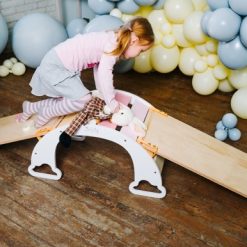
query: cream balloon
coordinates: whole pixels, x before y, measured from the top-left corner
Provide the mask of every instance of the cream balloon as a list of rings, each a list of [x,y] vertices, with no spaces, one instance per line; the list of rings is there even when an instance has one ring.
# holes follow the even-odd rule
[[[245,67],[245,68],[237,70],[232,70],[230,71],[229,80],[233,87],[236,87],[234,88],[239,89],[243,87],[247,87],[247,67]]]
[[[207,6],[207,1],[205,0],[192,0],[192,2],[196,11],[203,11],[204,13],[204,10]]]
[[[0,66],[0,77],[4,77],[8,75],[9,73],[9,69],[8,68],[4,66]]]
[[[159,45],[162,41],[163,35],[158,29],[153,29],[154,34],[155,38],[155,45]]]
[[[176,41],[174,36],[172,34],[169,34],[165,35],[162,39],[162,45],[167,48],[171,48],[175,46],[176,45]]]
[[[160,29],[163,34],[167,34],[171,33],[172,29],[172,27],[170,23],[168,22],[163,23],[160,28]]]
[[[205,56],[209,55],[209,53],[207,49],[205,44],[200,44],[202,45],[196,45],[195,48],[197,51],[201,56]]]
[[[225,78],[228,76],[228,72],[227,68],[223,65],[221,64],[216,65],[213,69],[213,73],[216,79],[221,80],[227,79]]]
[[[151,6],[141,6],[138,11],[133,14],[136,16],[141,16],[147,18],[151,12],[153,10]]]
[[[179,49],[177,46],[173,46],[175,47],[169,49],[164,47],[161,45],[157,45],[152,49],[150,59],[151,57],[151,63],[153,68],[157,71],[161,73],[167,73],[172,71],[177,67],[179,60],[179,56],[180,54]]]
[[[200,59],[196,61],[194,65],[195,72],[201,73],[206,71],[208,68],[208,64],[202,59]]]
[[[193,4],[191,0],[166,0],[164,6],[165,14],[168,20],[173,23],[179,24],[184,22],[185,18],[191,14],[194,10],[194,8]]]
[[[243,87],[243,88],[238,89],[233,95],[231,99],[231,107],[233,112],[239,117],[245,119],[247,119],[247,87]]]
[[[199,94],[204,95],[208,95],[213,93],[218,87],[219,83],[218,79],[217,81],[213,75],[212,70],[213,69],[208,68],[205,72],[201,73],[195,73],[192,80],[192,86],[195,91]]]
[[[211,39],[207,41],[205,45],[206,49],[209,53],[217,53],[217,41],[212,39]]]
[[[110,15],[113,16],[114,16],[121,19],[122,15],[122,12],[117,8],[115,8],[111,10]]]
[[[26,70],[26,68],[24,64],[19,62],[18,62],[14,64],[12,68],[12,72],[14,75],[18,75],[19,76],[24,74]]]
[[[9,69],[11,69],[13,65],[12,61],[8,59],[6,60],[4,60],[3,65],[4,66]]]
[[[194,67],[195,62],[200,59],[200,55],[198,53],[195,49],[191,47],[192,48],[186,48],[182,49],[181,53],[180,54],[179,64],[179,68],[183,74],[190,76],[194,75],[195,72]]]
[[[158,29],[159,29],[162,24],[167,22],[167,20],[164,14],[164,11],[162,10],[153,10],[148,16],[147,18],[150,23],[151,24],[153,28]]]
[[[201,28],[201,20],[204,13],[200,11],[195,11],[185,19],[183,27],[185,38],[194,43],[195,44],[200,44],[205,43],[207,38]]]
[[[188,47],[192,46],[191,42],[190,42],[184,37],[183,28],[183,24],[173,24],[172,27],[172,32],[176,40],[177,45],[180,47]]]
[[[134,70],[140,73],[146,73],[151,71],[152,69],[152,67],[150,59],[151,50],[150,49],[146,51],[141,53],[140,55],[135,58],[135,60],[133,68]]]
[[[227,78],[223,80],[221,80],[219,81],[219,85],[218,87],[219,91],[229,93],[227,92],[232,92],[236,89],[233,87],[232,86]]]
[[[11,57],[9,60],[14,64],[18,62],[16,58],[15,57]]]
[[[218,64],[219,60],[217,55],[215,54],[209,54],[207,57],[207,62],[210,67],[214,67]]]
[[[127,22],[133,19],[135,17],[133,15],[123,14],[122,13],[122,18],[121,18],[123,22]]]

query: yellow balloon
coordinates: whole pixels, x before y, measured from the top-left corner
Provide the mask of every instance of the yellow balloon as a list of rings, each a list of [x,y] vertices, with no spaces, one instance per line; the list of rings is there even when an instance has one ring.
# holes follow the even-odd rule
[[[151,52],[151,63],[153,68],[157,71],[161,73],[167,73],[173,71],[177,66],[179,61],[180,51],[179,53],[179,49],[177,46],[173,46],[175,47],[169,49],[162,46],[162,45],[158,45],[154,47]]]
[[[231,99],[231,107],[234,113],[241,118],[246,119],[247,119],[247,87],[243,87],[243,88],[238,89],[233,95]]]
[[[218,89],[223,92],[231,92],[235,90],[235,89],[231,84],[227,78],[223,80],[218,81],[220,82],[219,83]]]
[[[204,12],[204,10],[207,6],[207,1],[205,0],[192,0],[195,10],[202,11]]]
[[[237,70],[233,70],[231,71],[229,76],[229,80],[233,87],[237,88],[238,89],[242,88],[243,87],[247,87],[247,67],[245,67],[245,68]],[[247,95],[246,96],[247,98]]]
[[[219,60],[217,55],[215,54],[209,54],[207,57],[207,62],[210,67],[214,67],[218,64]]]
[[[163,34],[167,34],[171,33],[172,29],[172,27],[170,23],[168,22],[163,23],[160,28],[160,29]]]
[[[183,74],[190,76],[191,76],[195,73],[194,66],[195,62],[200,59],[200,56],[195,49],[191,47],[192,48],[186,48],[182,49],[180,56],[179,63],[179,68]]]
[[[147,18],[150,23],[151,24],[153,28],[158,29],[159,29],[162,24],[167,22],[167,20],[164,14],[164,11],[162,10],[153,10],[148,16]]]
[[[205,42],[207,38],[201,28],[201,20],[204,13],[200,11],[195,11],[185,19],[183,27],[185,38],[194,43],[195,44],[200,44],[205,43]]]
[[[135,60],[133,68],[134,70],[140,73],[146,73],[151,71],[152,70],[152,66],[150,61],[150,57],[151,51],[150,49],[146,51],[141,53],[138,57],[135,58]]]
[[[218,42],[215,40],[211,39],[207,41],[205,45],[206,49],[209,53],[217,53],[217,48]]]
[[[176,40],[177,45],[181,47],[188,47],[192,46],[191,42],[188,41],[185,37],[183,31],[183,24],[173,24],[172,27],[172,32]]]
[[[134,16],[133,15],[123,14],[122,13],[122,18],[121,18],[123,22],[127,22],[134,18]]]
[[[141,7],[140,7],[138,11],[133,14],[136,16],[148,17],[148,16],[152,10],[152,7],[150,6],[143,6]]]
[[[157,45],[161,43],[162,42],[163,34],[157,29],[153,29],[154,34],[155,38],[155,45]]]
[[[178,23],[183,23],[186,17],[190,15],[194,10],[194,8],[193,4],[191,0],[166,0],[164,6],[165,14],[168,20],[173,23],[180,24]]]
[[[201,73],[207,70],[208,68],[208,64],[202,59],[200,59],[196,61],[194,65],[195,72]]]
[[[205,72],[201,73],[195,73],[192,80],[192,86],[195,91],[199,94],[203,95],[207,95],[211,94],[218,88],[219,82],[213,75],[212,70],[211,68],[208,68]]]
[[[172,34],[168,34],[164,36],[162,40],[162,45],[167,48],[171,48],[175,46],[176,45],[176,41],[174,36]]]
[[[226,67],[221,64],[216,65],[213,69],[213,73],[216,79],[221,80],[227,79],[225,78],[228,76],[228,72],[226,68]]]
[[[201,56],[205,56],[209,55],[209,53],[207,49],[205,44],[200,44],[202,45],[196,45],[195,48],[197,51]]]

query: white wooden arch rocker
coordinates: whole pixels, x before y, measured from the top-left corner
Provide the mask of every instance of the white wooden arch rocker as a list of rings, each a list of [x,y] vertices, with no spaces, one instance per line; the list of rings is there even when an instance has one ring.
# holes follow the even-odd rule
[[[163,198],[166,194],[166,190],[162,183],[161,171],[163,166],[164,159],[156,156],[158,155],[154,152],[155,148],[148,144],[136,136],[129,126],[120,127],[113,124],[108,120],[105,120],[96,125],[89,124],[81,126],[75,134],[74,138],[80,141],[80,137],[96,137],[108,140],[116,143],[122,146],[129,154],[132,160],[134,168],[134,181],[130,183],[129,187],[130,193],[157,198]],[[63,174],[56,164],[56,149],[59,142],[59,136],[69,125],[72,119],[70,115],[63,119],[56,128],[45,135],[38,142],[34,148],[31,158],[31,163],[28,169],[29,173],[33,176],[41,178],[59,180]],[[137,96],[123,91],[118,91],[116,96],[117,100],[126,105],[130,106],[134,115],[144,122],[149,111],[152,107],[150,104]],[[160,192],[156,192],[141,190],[136,188],[141,181],[146,181],[157,188]],[[35,168],[43,165],[45,164],[49,165],[55,174],[50,174],[34,171]]]

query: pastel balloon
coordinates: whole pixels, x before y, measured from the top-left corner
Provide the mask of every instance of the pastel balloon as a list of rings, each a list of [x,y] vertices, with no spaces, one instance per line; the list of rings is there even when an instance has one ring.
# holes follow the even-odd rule
[[[0,39],[0,55],[5,48],[7,44],[8,40],[9,33],[7,24],[4,17],[0,14],[0,34],[1,32]]]
[[[231,69],[239,69],[243,68],[247,66],[247,48],[244,47],[240,40],[239,36],[238,35],[235,39],[229,42],[220,42],[218,48],[218,54],[221,61],[225,66]]]
[[[154,34],[155,38],[155,44],[158,45],[162,42],[163,35],[162,34],[158,29],[153,29]]]
[[[219,82],[213,75],[212,70],[213,69],[208,68],[205,72],[201,73],[195,73],[192,80],[192,86],[195,91],[199,94],[203,95],[207,95],[211,94],[218,88]]]
[[[179,62],[179,68],[183,74],[190,76],[194,75],[195,71],[194,66],[195,62],[200,59],[200,56],[197,51],[193,48],[183,48],[181,52]]]
[[[172,34],[168,34],[164,36],[162,40],[162,45],[167,48],[171,48],[176,45],[176,41],[174,36]]]
[[[166,48],[161,45],[157,45],[152,49],[150,59],[151,57],[151,63],[153,68],[157,71],[161,73],[167,73],[172,71],[177,67],[179,60],[179,56],[180,54],[179,49],[176,45],[172,48]]]
[[[134,0],[124,0],[117,3],[117,8],[122,12],[126,14],[132,14],[136,12],[140,7],[140,6],[135,3]]]
[[[114,7],[115,6],[113,2],[110,2],[106,0],[88,0],[88,5],[96,14],[101,15],[110,13],[110,12]]]
[[[210,67],[215,67],[218,63],[218,56],[215,54],[209,54],[207,57],[207,62]]]
[[[9,69],[11,69],[13,66],[13,64],[11,60],[9,59],[8,59],[4,61],[3,64],[3,65]]]
[[[231,9],[235,12],[240,15],[245,16],[247,15],[247,5],[246,0],[229,0],[229,5]]]
[[[217,64],[213,69],[213,73],[216,79],[220,80],[224,80],[228,75],[228,71],[227,71],[226,67],[221,64]]]
[[[152,67],[150,59],[151,50],[150,49],[146,51],[141,53],[138,57],[135,58],[135,60],[133,68],[134,70],[140,73],[146,73],[151,71],[152,69]]]
[[[150,13],[151,13],[153,9],[152,10],[152,6],[140,6],[139,10],[133,14],[135,14],[135,16],[141,16],[147,18]]]
[[[196,11],[203,11],[207,6],[207,0],[192,0],[192,2]]]
[[[78,19],[72,19],[74,20],[70,21],[66,27],[67,32],[69,37],[71,37],[76,36],[74,35],[81,33],[81,35],[84,31],[85,27],[86,26],[88,22],[85,20],[81,18],[76,18]]]
[[[162,10],[153,10],[149,15],[147,18],[150,23],[151,24],[153,28],[159,29],[162,24],[167,22],[167,20],[164,14],[164,11]]]
[[[222,141],[226,140],[227,136],[227,131],[223,129],[220,129],[216,130],[214,134],[215,138],[221,141]]]
[[[113,8],[115,9],[111,10],[110,15],[115,17],[120,18],[122,17],[122,12],[117,8]]]
[[[164,7],[166,18],[173,23],[180,24],[178,23],[183,23],[186,17],[190,15],[194,10],[194,8],[193,4],[191,0],[166,0]]]
[[[241,17],[230,9],[228,8],[222,8],[215,10],[210,17],[207,24],[207,31],[209,35],[210,36],[220,41],[222,41],[226,42],[231,40],[235,38],[238,33],[240,29],[241,19]]]
[[[234,88],[239,89],[243,87],[247,87],[247,67],[245,67],[245,68],[237,70],[232,70],[230,73],[229,77],[228,77],[230,82]]]
[[[205,42],[206,40],[206,36],[203,32],[201,28],[201,20],[204,12],[196,11],[191,14],[185,19],[183,28],[184,32],[185,38],[192,42],[196,44],[200,44]]]
[[[166,0],[158,0],[152,5],[153,9],[157,10],[162,9],[163,9],[164,5],[164,4]]]
[[[143,6],[148,6],[152,5],[157,1],[155,0],[134,0],[138,5]]]
[[[241,137],[241,133],[239,129],[237,128],[231,128],[233,129],[229,129],[228,134],[229,139],[233,141],[238,141]]]
[[[211,39],[207,41],[206,44],[206,50],[211,53],[216,53],[217,51],[218,42],[216,42],[216,40]]]
[[[242,21],[240,28],[240,39],[243,45],[247,48],[247,15]]]
[[[207,0],[209,6],[211,10],[215,10],[221,8],[226,8],[230,7],[228,5],[228,0]]]
[[[11,57],[13,58],[10,58],[10,61],[14,64],[18,62],[16,58],[15,57]]]
[[[226,113],[222,118],[222,122],[225,127],[228,128],[234,128],[237,124],[238,120],[236,116],[237,115],[235,115],[232,113]]]
[[[231,107],[233,112],[239,117],[245,119],[247,119],[247,87],[245,87],[237,90],[233,95],[231,99]]]
[[[177,45],[180,47],[184,47],[184,48],[192,46],[191,42],[188,41],[185,37],[183,31],[183,24],[173,24],[172,27],[172,32],[176,40]]]
[[[166,22],[162,24],[160,29],[163,34],[167,34],[171,33],[172,29],[172,25],[168,22]]]
[[[8,75],[9,73],[9,69],[8,68],[4,66],[0,66],[0,77],[4,77]]]
[[[14,75],[18,75],[19,76],[24,74],[26,70],[26,68],[24,64],[19,62],[18,62],[14,64],[12,68],[12,72]]]
[[[207,31],[208,26],[208,22],[210,18],[211,17],[213,12],[212,11],[208,11],[204,13],[202,17],[201,21],[200,25],[201,24],[202,31],[207,35],[208,35],[208,29]]]
[[[224,129],[223,130],[227,128],[223,125],[223,124],[222,120],[221,120],[217,122],[216,126],[216,130],[220,129]]]
[[[199,72],[200,73],[205,72],[208,68],[208,64],[202,59],[197,60],[194,64],[194,68],[195,72]]]
[[[195,48],[200,55],[203,56],[208,56],[209,54],[209,53],[207,49],[205,42],[204,44],[198,45],[195,46]]]
[[[227,92],[225,93],[232,92],[236,89],[233,87],[232,86],[228,79],[227,78],[223,80],[220,80],[219,83],[218,90],[220,90],[222,92]]]

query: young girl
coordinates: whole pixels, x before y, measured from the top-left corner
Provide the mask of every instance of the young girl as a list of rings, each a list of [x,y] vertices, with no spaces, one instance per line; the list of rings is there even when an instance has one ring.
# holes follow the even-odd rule
[[[47,53],[33,75],[30,84],[32,88],[32,94],[39,96],[45,95],[51,97],[47,99],[36,102],[23,101],[23,112],[20,116],[20,121],[25,121],[35,113],[39,114],[34,126],[38,128],[45,124],[54,117],[65,115],[82,110],[85,105],[91,98],[90,92],[83,84],[80,77],[80,72],[85,69],[89,68],[93,68],[96,88],[103,97],[103,99],[112,112],[116,112],[119,108],[119,105],[115,98],[115,93],[113,83],[113,76],[112,71],[116,61],[120,58],[127,59],[136,57],[142,52],[150,48],[154,42],[154,36],[152,28],[147,19],[140,17],[133,19],[115,31],[94,32],[81,35],[81,33],[59,44]]]

